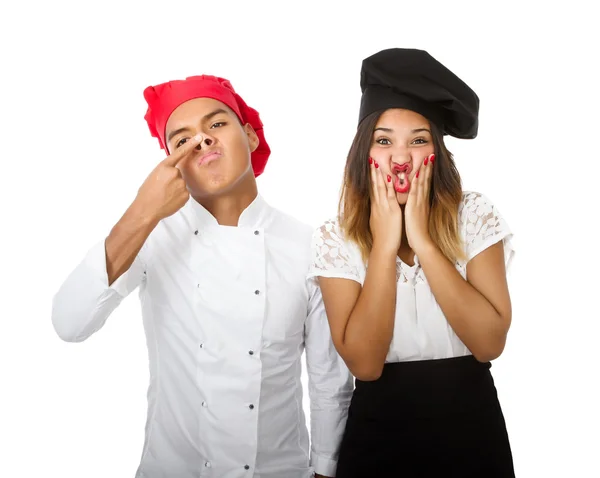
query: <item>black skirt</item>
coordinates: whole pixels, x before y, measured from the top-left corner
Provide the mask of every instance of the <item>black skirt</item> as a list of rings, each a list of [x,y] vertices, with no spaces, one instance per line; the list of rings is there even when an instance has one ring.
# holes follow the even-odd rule
[[[508,478],[514,477],[513,461],[505,423],[490,370],[491,364],[478,362],[471,356],[457,358],[386,364],[381,377],[374,382],[357,381],[349,411],[347,424],[340,450],[336,478]]]

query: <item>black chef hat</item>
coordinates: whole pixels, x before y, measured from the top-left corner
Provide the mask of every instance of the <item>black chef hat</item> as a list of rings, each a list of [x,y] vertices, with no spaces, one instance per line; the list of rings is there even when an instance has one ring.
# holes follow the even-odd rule
[[[396,48],[381,51],[363,60],[360,81],[362,96],[359,117],[359,123],[371,113],[392,108],[400,108],[412,110],[422,115],[439,127],[443,133],[462,139],[472,139],[476,137],[478,128],[479,99],[475,92],[459,78],[425,51],[414,49],[404,49]]]

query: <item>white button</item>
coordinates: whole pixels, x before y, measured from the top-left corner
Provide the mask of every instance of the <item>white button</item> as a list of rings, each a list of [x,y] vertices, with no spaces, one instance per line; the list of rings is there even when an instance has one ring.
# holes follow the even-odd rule
[[[205,467],[209,468],[211,467],[211,463],[208,461],[205,462]]]
[[[207,404],[204,400],[202,403],[202,407],[207,407]]]

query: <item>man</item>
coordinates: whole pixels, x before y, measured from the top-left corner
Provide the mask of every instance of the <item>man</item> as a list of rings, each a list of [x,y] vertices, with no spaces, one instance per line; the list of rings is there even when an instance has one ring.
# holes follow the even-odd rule
[[[262,173],[270,153],[257,110],[248,107],[226,79],[209,76],[198,76],[147,88],[144,93],[148,106],[146,122],[168,157],[158,164],[140,188],[136,198],[105,239],[96,245],[66,280],[54,298],[52,320],[59,337],[67,341],[79,343],[100,329],[119,303],[138,286],[150,360],[149,408],[145,442],[137,478],[251,477],[270,478],[305,478],[311,476],[334,476],[339,442],[343,433],[352,387],[351,375],[334,349],[319,288],[305,278],[309,265],[312,228],[270,207],[258,193],[255,177]],[[311,404],[312,443],[309,460],[309,438],[302,407],[301,354],[306,348]]]

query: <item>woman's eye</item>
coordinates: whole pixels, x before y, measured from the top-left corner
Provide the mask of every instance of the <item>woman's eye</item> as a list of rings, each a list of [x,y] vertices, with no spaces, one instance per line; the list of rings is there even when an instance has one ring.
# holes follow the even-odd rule
[[[414,140],[413,143],[420,144],[425,144],[428,142],[423,138],[418,138]]]
[[[392,143],[386,138],[380,138],[375,141],[379,144],[386,145],[388,145]]]

